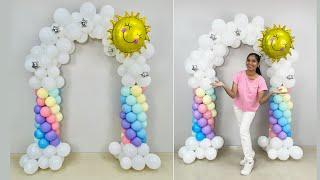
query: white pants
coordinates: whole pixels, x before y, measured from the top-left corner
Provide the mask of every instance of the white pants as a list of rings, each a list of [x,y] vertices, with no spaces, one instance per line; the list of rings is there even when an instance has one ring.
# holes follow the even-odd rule
[[[234,105],[234,109],[235,115],[237,119],[239,126],[240,132],[240,136],[242,148],[244,155],[245,159],[248,161],[253,161],[255,154],[255,152],[253,151],[251,139],[250,134],[250,126],[254,118],[255,114],[255,112],[244,112],[240,109]]]

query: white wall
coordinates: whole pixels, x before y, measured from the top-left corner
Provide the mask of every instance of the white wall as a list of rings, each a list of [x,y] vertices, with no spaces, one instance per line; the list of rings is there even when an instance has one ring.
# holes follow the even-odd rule
[[[104,55],[101,41],[90,40],[87,44],[76,45],[76,51],[71,58],[71,63],[63,67],[63,75],[66,80],[66,85],[62,91],[62,111],[65,117],[62,123],[62,139],[70,143],[74,152],[104,152],[107,144],[115,140],[120,140],[120,123],[119,119],[120,105],[119,98],[121,81],[116,72],[118,65],[115,59]],[[10,83],[10,90],[6,103],[1,103],[1,109],[7,109],[11,124],[11,152],[25,152],[27,147],[33,141],[34,121],[33,107],[35,99],[28,84],[28,80],[31,75],[24,70],[24,58],[32,46],[39,44],[38,33],[41,27],[51,25],[53,12],[56,8],[65,7],[71,12],[77,10],[84,1],[78,0],[58,0],[54,1],[48,0],[32,0],[24,1],[14,0],[12,4],[11,15],[9,16],[12,20],[12,28],[10,36],[11,50],[11,56],[9,66],[11,75],[6,77],[6,82]],[[171,0],[151,1],[147,0],[139,1],[125,0],[119,1],[115,0],[101,1],[91,1],[99,8],[107,4],[113,5],[117,14],[123,14],[125,10],[139,11],[143,15],[147,17],[147,21],[151,26],[151,41],[156,49],[155,55],[150,61],[152,82],[146,92],[149,105],[148,118],[148,141],[152,151],[163,152],[171,152],[173,147],[173,130],[172,126],[173,120],[173,109],[172,81],[173,77],[172,64],[172,40],[173,36],[172,29],[172,4]]]
[[[226,21],[231,21],[236,13],[245,13],[251,18],[257,15],[262,16],[265,20],[265,24],[270,26],[273,24],[285,24],[293,30],[295,37],[295,47],[300,53],[300,59],[294,66],[296,70],[296,79],[297,83],[292,92],[292,96],[294,104],[293,115],[293,136],[296,143],[302,145],[316,145],[316,140],[315,135],[317,118],[316,105],[316,43],[316,0],[301,1],[297,0],[287,0],[281,1],[277,0],[261,1],[244,0],[240,1],[228,0],[220,1],[204,0],[200,1],[188,0],[175,0],[174,35],[174,52],[174,73],[175,77],[174,81],[175,117],[175,151],[179,148],[187,137],[191,135],[191,114],[192,92],[191,88],[187,84],[188,76],[184,69],[184,61],[189,56],[190,52],[198,47],[198,37],[203,34],[209,32],[211,28],[211,22],[215,19],[220,18]],[[218,134],[224,137],[226,145],[240,145],[240,140],[238,134],[239,132],[232,108],[232,101],[221,88],[217,93],[218,98],[217,102],[218,112],[218,116],[216,130]],[[245,57],[252,49],[246,46],[241,46],[240,48],[231,50],[222,67],[217,68],[220,79],[230,86],[232,81],[232,75],[238,71],[245,68]],[[261,135],[267,135],[267,105],[263,105],[257,114],[251,128],[252,137],[256,143],[257,137]],[[261,68],[266,79],[266,64]]]

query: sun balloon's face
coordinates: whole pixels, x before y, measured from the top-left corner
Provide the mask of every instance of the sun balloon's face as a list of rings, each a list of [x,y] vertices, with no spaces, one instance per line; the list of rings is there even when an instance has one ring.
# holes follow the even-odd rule
[[[290,30],[286,29],[284,25],[284,27],[277,26],[279,27],[275,26],[272,28],[268,28],[263,32],[263,36],[260,40],[259,38],[261,48],[264,53],[271,58],[273,62],[277,61],[277,62],[282,58],[286,58],[287,55],[292,53],[290,51],[293,46],[293,38],[291,34]]]
[[[125,54],[125,56],[129,56],[136,52],[140,52],[140,48],[145,47],[145,40],[149,41],[148,33],[150,30],[149,31],[149,26],[146,25],[145,20],[144,18],[139,18],[139,13],[135,14],[133,12],[129,15],[126,11],[126,13],[124,17],[118,16],[116,21],[112,20],[113,28],[109,30],[109,38],[117,49],[121,52]]]

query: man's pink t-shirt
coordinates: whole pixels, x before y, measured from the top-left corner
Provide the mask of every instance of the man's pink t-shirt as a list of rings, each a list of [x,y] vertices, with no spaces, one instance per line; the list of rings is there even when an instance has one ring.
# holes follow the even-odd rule
[[[247,75],[245,71],[241,71],[234,75],[233,80],[233,82],[238,85],[237,86],[238,91],[236,96],[234,99],[234,104],[240,109],[245,112],[254,112],[258,109],[259,105],[258,98],[258,92],[265,91],[263,90],[268,90],[266,83],[263,77],[259,75],[258,77],[253,80],[250,80]]]

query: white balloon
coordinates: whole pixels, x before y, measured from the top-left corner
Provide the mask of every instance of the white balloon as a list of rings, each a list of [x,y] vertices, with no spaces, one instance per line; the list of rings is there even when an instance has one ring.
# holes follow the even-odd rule
[[[67,53],[71,51],[70,50],[72,49],[72,42],[66,38],[59,38],[59,39],[56,44],[57,47],[59,51]]]
[[[64,86],[65,82],[64,78],[61,76],[57,76],[55,79],[56,84],[57,88],[62,88]]]
[[[38,169],[38,164],[36,160],[35,159],[31,159],[27,161],[24,166],[24,172],[27,174],[34,174]]]
[[[297,160],[302,158],[303,156],[303,150],[298,146],[292,146],[289,150],[290,155],[293,159]]]
[[[213,63],[215,66],[219,66],[223,65],[224,61],[224,58],[222,57],[216,57],[213,62]]]
[[[195,79],[197,78],[192,77],[188,79],[188,85],[193,88],[195,88],[199,87],[199,84],[197,80]]]
[[[144,169],[145,165],[145,161],[143,157],[139,155],[138,155],[134,157],[133,156],[132,163],[132,167],[136,170],[140,170]]]
[[[50,27],[44,27],[40,30],[39,35],[40,41],[45,44],[53,44],[57,41],[57,37],[53,31],[52,31]]]
[[[56,83],[54,78],[50,77],[44,77],[42,80],[42,85],[45,89],[50,90],[56,88]]]
[[[55,171],[60,169],[62,166],[63,162],[63,158],[59,156],[55,156],[57,155],[53,156],[49,159],[49,165],[50,169]]]
[[[258,145],[263,148],[267,147],[269,143],[269,141],[268,137],[264,136],[260,136],[258,139]]]
[[[151,169],[156,169],[160,168],[161,164],[161,161],[159,157],[155,154],[148,154],[145,158],[145,162],[147,166]]]
[[[200,48],[205,50],[208,49],[213,46],[213,42],[211,38],[210,40],[210,35],[206,34],[204,34],[200,36],[198,40],[198,43]]]
[[[184,154],[183,159],[184,163],[189,164],[193,162],[194,162],[194,161],[196,157],[196,155],[194,151],[188,150],[190,151],[186,151]]]
[[[42,169],[47,169],[49,166],[49,159],[46,157],[43,156],[39,158],[38,162],[38,166]]]
[[[71,23],[72,22],[72,18],[70,13],[67,9],[63,8],[59,8],[55,10],[53,17],[55,22],[64,26],[65,26]]]
[[[270,141],[270,145],[273,149],[277,150],[281,148],[282,146],[282,140],[277,137],[273,137],[273,139],[272,137]]]
[[[67,64],[69,62],[70,58],[70,56],[66,53],[61,53],[58,55],[58,59],[57,59],[60,64]]]
[[[147,144],[143,143],[143,145],[142,143],[140,147],[138,147],[138,154],[142,156],[145,156],[149,154],[150,150],[149,146]]]
[[[54,45],[48,45],[47,49],[46,50],[46,54],[49,58],[53,58],[57,56],[59,51],[58,50],[56,46]]]
[[[124,75],[121,80],[121,81],[123,85],[128,87],[129,86],[133,86],[135,84],[135,80],[132,76],[128,75]]]
[[[212,31],[214,34],[218,34],[223,33],[226,29],[226,22],[225,24],[224,20],[220,19],[215,19],[212,23]]]
[[[121,145],[117,142],[112,142],[111,144],[110,142],[108,149],[111,154],[115,156],[119,155],[121,151]]]
[[[226,49],[227,49],[225,45],[219,44],[213,46],[213,51],[216,55],[217,56],[221,57],[225,55],[227,51]]]
[[[104,35],[105,32],[103,26],[95,26],[94,28],[89,35],[93,38],[100,39],[102,39]]]
[[[193,137],[188,137],[190,138],[186,139],[185,144],[190,150],[195,150],[198,146],[199,148],[199,142],[194,138],[196,137],[191,136]]]
[[[221,38],[223,43],[227,46],[232,46],[234,42],[236,39],[235,35],[231,32],[227,31],[223,33]]]
[[[150,85],[151,81],[151,77],[149,76],[145,77],[139,77],[137,80],[137,84],[143,87],[146,87]]]
[[[236,14],[234,18],[234,22],[237,27],[243,28],[247,26],[248,25],[248,21],[249,21],[247,16],[244,14],[239,13],[241,14]]]
[[[205,150],[203,148],[197,147],[196,152],[195,150],[196,157],[197,159],[201,159],[205,158]]]
[[[269,158],[273,160],[275,160],[277,158],[278,154],[277,155],[277,150],[271,148],[271,150],[270,148],[267,152]]]
[[[211,144],[213,148],[218,149],[219,149],[223,146],[224,142],[223,138],[220,136],[216,136],[211,140]]]
[[[82,34],[82,32],[79,24],[73,23],[69,24],[67,27],[66,25],[65,31],[66,35],[69,39],[73,41],[74,40],[80,39],[80,38]]]
[[[50,157],[56,154],[57,150],[56,147],[55,147],[51,145],[47,146],[43,151],[44,158],[45,157]]]
[[[237,48],[241,45],[241,41],[238,39],[236,39],[231,46],[233,48]]]
[[[131,158],[135,157],[136,156],[138,151],[137,150],[137,149],[134,145],[130,144],[125,144],[123,147],[123,151],[125,155],[126,156],[127,156]]]
[[[37,89],[41,87],[41,81],[38,77],[34,76],[32,76],[29,80],[29,85],[32,87],[30,88]]]
[[[100,14],[101,16],[106,18],[107,19],[111,19],[114,15],[114,9],[113,7],[109,5],[106,5],[102,7],[100,11]]]
[[[202,80],[201,78],[200,86],[202,89],[207,90],[211,88],[212,86],[211,87],[211,82],[209,78],[203,78]]]
[[[82,33],[80,37],[78,37],[80,38],[76,40],[80,43],[84,43],[88,40],[88,36],[89,37],[87,33]]]
[[[96,9],[94,5],[90,2],[85,2],[87,3],[83,3],[80,8],[80,12],[82,16],[83,15],[86,18],[92,19],[96,13]]]
[[[65,157],[69,155],[71,151],[71,148],[69,144],[65,143],[60,143],[57,147],[57,155],[62,156],[60,157]]]
[[[186,146],[182,146],[179,150],[178,152],[178,156],[181,158],[183,158],[185,152],[189,151],[188,150]]]
[[[33,46],[30,51],[32,55],[37,56],[41,56],[43,52],[43,50],[41,46]]]
[[[43,56],[41,57],[39,62],[40,66],[44,67],[48,67],[51,66],[52,62],[50,58],[46,56]]]
[[[291,148],[293,145],[293,139],[291,137],[287,137],[287,138],[283,140],[283,147],[287,148]]]
[[[124,157],[120,159],[120,165],[123,169],[127,170],[131,168],[132,164],[132,162],[130,158],[128,157]]]
[[[287,160],[289,157],[289,152],[287,148],[282,148],[278,150],[278,158],[283,161]]]
[[[252,24],[253,24],[259,27],[260,28],[264,28],[264,20],[261,16],[257,16],[252,19]]]
[[[59,76],[60,72],[59,68],[58,68],[54,66],[52,68],[51,66],[48,70],[48,76],[55,78],[55,77]]]
[[[217,155],[217,150],[214,148],[211,147],[209,148],[205,151],[205,155],[206,159],[211,160],[215,159]]]
[[[143,55],[146,59],[150,59],[154,54],[155,53],[155,49],[153,45],[151,43],[147,43],[146,45],[146,49],[144,50]]]
[[[29,156],[30,158],[31,159],[36,159],[40,157],[41,157],[42,153],[41,149],[40,149],[36,143],[33,143],[29,145],[27,149],[28,158]]]
[[[30,158],[29,158],[27,154],[25,154],[20,158],[19,163],[20,167],[22,167],[23,168]]]

